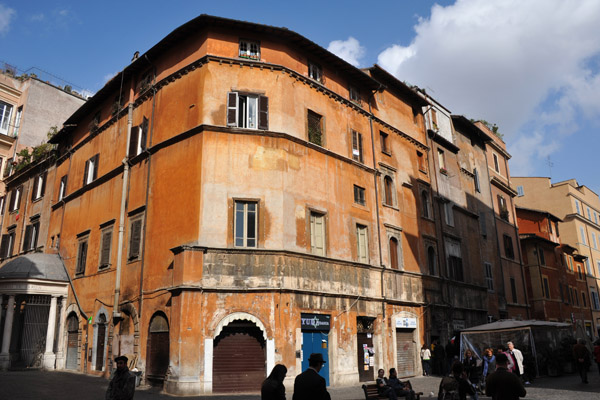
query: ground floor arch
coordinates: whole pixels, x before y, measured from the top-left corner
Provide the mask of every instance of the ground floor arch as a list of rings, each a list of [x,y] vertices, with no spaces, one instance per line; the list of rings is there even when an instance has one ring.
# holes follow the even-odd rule
[[[148,333],[146,357],[146,379],[148,383],[155,385],[162,385],[165,379],[168,370],[170,358],[169,349],[170,337],[169,326],[167,318],[161,311],[153,315],[149,324]]]

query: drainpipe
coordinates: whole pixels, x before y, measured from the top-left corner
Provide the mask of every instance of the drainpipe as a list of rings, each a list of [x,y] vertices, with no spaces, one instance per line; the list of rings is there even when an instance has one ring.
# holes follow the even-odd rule
[[[126,149],[126,155],[122,162],[124,167],[119,220],[117,254],[116,273],[114,297],[113,315],[113,319],[121,318],[121,314],[118,307],[119,305],[121,278],[121,272],[123,251],[125,215],[127,204],[127,188],[129,181],[129,166],[127,153],[130,146],[132,123],[133,105],[131,102],[128,106],[127,132]]]

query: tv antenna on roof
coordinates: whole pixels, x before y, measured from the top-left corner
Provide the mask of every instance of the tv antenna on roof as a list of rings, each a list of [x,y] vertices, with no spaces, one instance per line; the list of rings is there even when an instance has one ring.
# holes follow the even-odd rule
[[[550,178],[552,178],[552,168],[554,164],[551,160],[551,157],[549,156],[547,156],[546,160],[546,164],[548,165],[550,173]]]

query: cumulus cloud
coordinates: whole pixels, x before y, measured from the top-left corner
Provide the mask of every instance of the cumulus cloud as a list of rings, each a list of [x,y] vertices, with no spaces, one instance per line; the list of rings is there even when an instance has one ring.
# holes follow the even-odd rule
[[[347,40],[338,40],[332,41],[329,45],[327,50],[348,62],[349,63],[357,67],[360,65],[360,59],[364,56],[365,52],[365,48],[361,46],[358,40],[350,36]]]
[[[540,159],[560,149],[560,143],[577,129],[577,116],[582,115],[592,119],[600,120],[600,40],[600,24],[596,23],[600,11],[600,2],[593,0],[570,2],[559,0],[500,0],[492,2],[481,0],[458,0],[455,4],[445,7],[434,5],[429,19],[420,19],[415,27],[416,36],[409,46],[393,45],[379,54],[378,63],[402,80],[427,88],[431,95],[457,114],[463,114],[471,118],[481,118],[497,124],[513,152],[513,172],[524,174],[531,169],[530,148],[535,145],[535,156]]]
[[[0,34],[5,35],[10,29],[10,25],[12,20],[16,14],[15,10],[1,4],[0,5]]]

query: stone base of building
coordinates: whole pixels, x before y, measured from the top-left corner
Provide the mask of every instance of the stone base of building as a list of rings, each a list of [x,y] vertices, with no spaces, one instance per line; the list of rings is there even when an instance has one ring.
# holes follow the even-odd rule
[[[203,386],[201,382],[198,378],[190,377],[173,377],[171,376],[165,381],[164,386],[164,390],[167,394],[174,395],[184,396],[188,395],[197,395],[204,394]]]
[[[56,357],[57,356],[53,353],[44,353],[42,359],[42,365],[43,369],[51,370],[55,369]]]

